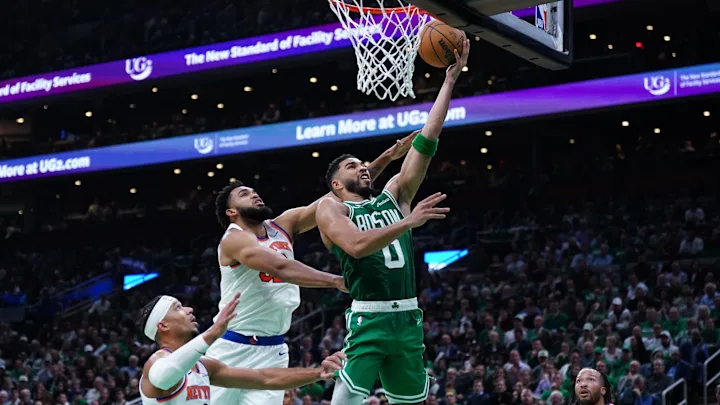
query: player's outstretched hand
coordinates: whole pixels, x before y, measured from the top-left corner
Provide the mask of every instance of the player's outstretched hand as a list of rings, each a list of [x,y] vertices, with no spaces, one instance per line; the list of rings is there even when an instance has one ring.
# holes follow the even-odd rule
[[[419,202],[415,208],[407,218],[412,228],[416,228],[421,226],[431,219],[445,219],[447,214],[450,210],[450,208],[444,207],[436,207],[436,205],[447,198],[447,195],[439,192],[430,196]]]
[[[342,352],[337,352],[327,357],[322,361],[321,366],[322,370],[320,376],[321,379],[330,379],[334,377],[334,372],[342,369],[342,361],[347,360],[346,354]]]
[[[237,314],[235,311],[239,302],[241,293],[236,293],[232,300],[221,310],[214,324],[206,331],[204,335],[208,344],[212,343],[210,340],[214,341],[223,336],[227,330],[229,321],[233,319]]]
[[[466,38],[463,42],[463,47],[462,54],[458,53],[457,49],[454,50],[454,52],[456,63],[448,67],[447,71],[446,76],[454,81],[457,79],[462,71],[466,66],[469,55],[470,45],[470,41]]]
[[[401,158],[407,154],[411,147],[412,143],[415,138],[422,130],[416,130],[409,135],[401,139],[397,140],[395,145],[388,149],[387,153],[389,153],[392,160],[396,160]]]

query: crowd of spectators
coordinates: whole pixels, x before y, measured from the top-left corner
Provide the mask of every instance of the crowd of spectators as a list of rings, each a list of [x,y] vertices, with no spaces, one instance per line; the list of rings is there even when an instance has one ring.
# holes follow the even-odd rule
[[[667,184],[652,196],[643,183],[635,195],[566,199],[551,190],[553,185],[568,178],[550,176],[535,198],[526,197],[500,219],[485,221],[478,211],[491,212],[486,202],[472,200],[478,183],[457,187],[460,198],[452,201],[454,218],[417,234],[415,248],[448,249],[471,245],[471,255],[452,270],[424,274],[418,295],[426,317],[424,322],[427,369],[433,379],[427,404],[438,405],[565,405],[569,401],[575,376],[581,367],[594,367],[608,374],[618,405],[658,404],[663,390],[682,377],[688,382],[692,403],[701,392],[702,364],[720,345],[720,294],[717,289],[720,248],[720,214],[716,197],[717,185],[705,186],[677,193],[667,188],[674,185],[660,170],[655,175]],[[215,251],[219,231],[212,218],[212,194],[204,187],[180,198],[163,211],[146,206],[130,213],[98,201],[62,226],[41,226],[31,234],[17,229],[4,246],[0,268],[3,312],[30,304],[25,321],[0,324],[0,405],[122,405],[138,398],[137,380],[143,361],[155,350],[133,323],[137,310],[157,293],[173,294],[195,308],[202,326],[210,324],[219,295]],[[345,294],[303,290],[303,303],[295,314],[296,320],[325,307],[325,324],[318,334],[319,315],[296,324],[287,335],[293,365],[313,366],[326,354],[341,347],[345,332],[340,315],[350,300]],[[160,272],[159,278],[132,290],[97,299],[91,306],[61,306],[62,290],[103,273],[117,276],[140,269]],[[439,155],[423,190],[477,176],[472,161],[463,165]],[[298,239],[297,258],[317,268],[337,273],[337,263],[322,247],[313,234]],[[332,394],[332,381],[286,392],[286,405],[324,404]],[[296,178],[297,189],[268,191],[267,201],[279,201],[289,195],[321,195],[322,186],[313,187],[314,178]],[[677,152],[653,158],[673,167],[674,176],[688,176],[694,167],[686,161],[688,155]],[[478,236],[453,242],[453,229],[474,222]],[[509,175],[495,187],[512,189],[524,184]],[[590,188],[599,188],[603,171],[582,181]],[[386,403],[381,387],[366,401],[370,404]],[[614,176],[631,174],[633,168],[622,168],[616,154]],[[154,190],[172,201],[173,195]],[[650,167],[650,159],[637,166]],[[625,159],[640,159],[630,153]]]

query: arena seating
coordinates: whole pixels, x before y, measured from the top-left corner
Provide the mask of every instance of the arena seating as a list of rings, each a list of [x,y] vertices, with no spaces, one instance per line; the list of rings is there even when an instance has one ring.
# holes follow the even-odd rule
[[[581,367],[592,366],[608,374],[617,405],[662,404],[663,390],[684,378],[693,405],[701,403],[704,377],[720,373],[720,210],[716,174],[720,169],[720,140],[715,116],[720,104],[713,98],[529,122],[492,124],[493,137],[484,136],[486,128],[457,128],[448,130],[419,195],[447,191],[452,212],[446,221],[427,224],[414,235],[420,302],[423,307],[427,371],[433,378],[427,405],[568,405],[574,379]],[[138,382],[143,363],[156,349],[135,325],[137,311],[157,294],[172,294],[194,309],[202,328],[210,326],[219,298],[216,247],[222,230],[214,220],[213,194],[234,176],[256,188],[276,212],[314,200],[328,191],[322,178],[329,159],[349,151],[367,161],[387,147],[392,138],[337,145],[291,150],[212,161],[208,160],[3,185],[0,198],[16,192],[28,205],[27,212],[0,212],[0,405],[127,405],[139,403]],[[38,123],[23,141],[0,139],[0,159],[125,143],[385,107],[355,91],[353,66],[329,61],[323,72],[317,64],[246,77],[167,85],[151,100],[146,88],[121,94],[99,93],[67,103],[63,99],[6,107],[2,119],[27,118],[26,127]],[[336,21],[323,1],[247,1],[173,2],[33,0],[6,4],[7,23],[0,30],[0,78],[4,79]],[[718,33],[716,14],[698,15],[695,25],[675,23],[680,10],[661,8],[638,13],[581,18],[576,28],[578,67],[565,72],[545,72],[525,65],[476,39],[470,65],[455,95],[465,96],[717,61]],[[351,299],[344,293],[306,289],[287,338],[292,366],[312,366],[341,346],[346,332],[342,314]],[[313,231],[296,240],[296,258],[316,268],[338,274],[340,266]],[[284,405],[328,405],[334,383],[330,381],[287,392]],[[468,248],[469,255],[439,271],[427,271],[424,252]],[[418,102],[431,100],[442,79],[442,71],[417,70]],[[158,273],[158,277],[128,290],[122,288],[124,275]],[[388,404],[379,384],[367,404]],[[116,285],[99,296],[85,292],[104,283]],[[319,76],[323,92],[307,84],[310,76]],[[680,389],[667,394],[667,405],[676,405]],[[341,87],[339,92],[328,91],[330,78]],[[381,177],[380,184],[399,167],[395,164]],[[93,108],[94,120],[85,119],[84,110]],[[630,116],[632,123],[627,129],[618,124]],[[192,104],[189,95],[197,91],[201,98]],[[241,91],[250,81],[256,92]],[[702,119],[702,110],[712,110],[714,115]]]
[[[448,141],[421,193],[452,183],[453,218],[422,230],[417,238],[422,251],[456,248],[475,240],[470,257],[441,272],[424,273],[420,298],[424,308],[428,370],[434,377],[431,403],[485,404],[492,398],[507,405],[526,395],[554,404],[552,397],[569,398],[571,382],[582,365],[605,369],[617,391],[618,403],[629,403],[634,395],[628,377],[638,373],[647,379],[643,391],[657,398],[672,381],[684,377],[695,390],[701,382],[701,365],[719,346],[717,272],[720,253],[720,220],[714,182],[696,182],[699,175],[717,170],[717,138],[711,135],[706,145],[696,140],[692,150],[641,141],[626,151],[614,149],[583,171],[574,165],[552,166],[566,151],[549,147],[540,165],[550,167],[535,184],[524,181],[522,166],[498,168],[492,178],[479,161],[456,161],[464,153],[461,146]],[[157,292],[174,294],[195,308],[203,325],[210,324],[219,293],[214,248],[220,232],[212,217],[212,186],[179,193],[170,183],[151,192],[158,198],[137,200],[131,194],[111,194],[118,184],[103,177],[84,186],[94,190],[98,199],[66,190],[55,207],[38,216],[41,233],[23,234],[21,222],[6,219],[0,276],[3,312],[31,305],[26,321],[0,327],[2,388],[11,402],[32,400],[47,403],[121,404],[137,399],[137,369],[153,350],[133,324],[135,312]],[[325,352],[340,348],[345,331],[339,316],[349,301],[345,294],[305,290],[296,323],[287,337],[294,365],[315,365]],[[90,303],[59,299],[62,292],[81,282],[108,274],[117,278],[128,272],[128,259],[161,274],[157,281]],[[319,244],[315,233],[298,239],[298,258],[316,267],[337,273],[337,263]],[[266,201],[278,201],[285,195],[322,195],[323,187],[315,175],[285,180],[296,189],[261,188]],[[287,395],[293,400],[320,403],[330,397],[331,384],[318,384]],[[263,171],[257,184],[282,184],[274,172]],[[576,154],[597,153],[597,148],[579,139]],[[455,235],[465,224],[472,224],[473,239]],[[684,133],[672,145],[683,145]]]

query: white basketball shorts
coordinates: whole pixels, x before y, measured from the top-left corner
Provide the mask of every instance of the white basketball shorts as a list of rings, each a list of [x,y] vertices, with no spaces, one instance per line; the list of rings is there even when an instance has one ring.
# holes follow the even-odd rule
[[[241,344],[223,339],[218,339],[205,354],[211,358],[220,361],[231,367],[252,369],[271,368],[287,368],[289,364],[288,346],[285,344],[273,346],[260,346],[248,344]],[[282,405],[284,391],[273,391],[233,389],[211,386],[211,405]]]

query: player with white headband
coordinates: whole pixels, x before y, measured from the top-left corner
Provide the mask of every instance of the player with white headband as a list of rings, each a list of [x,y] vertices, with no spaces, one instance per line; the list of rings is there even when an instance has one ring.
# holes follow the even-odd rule
[[[236,315],[235,310],[239,301],[239,293],[223,309],[217,317],[214,324],[203,334],[199,334],[198,328],[192,308],[183,306],[176,298],[169,296],[158,296],[142,309],[140,322],[146,336],[157,343],[161,348],[148,359],[144,366],[139,388],[143,405],[177,405],[181,404],[194,405],[208,405],[210,401],[210,384],[227,388],[276,390],[286,390],[306,385],[322,379],[332,379],[334,371],[342,369],[341,359],[346,359],[343,353],[337,353],[326,358],[322,363],[321,368],[284,368],[246,369],[230,367],[218,361],[203,356],[211,344],[225,333],[229,322]]]

